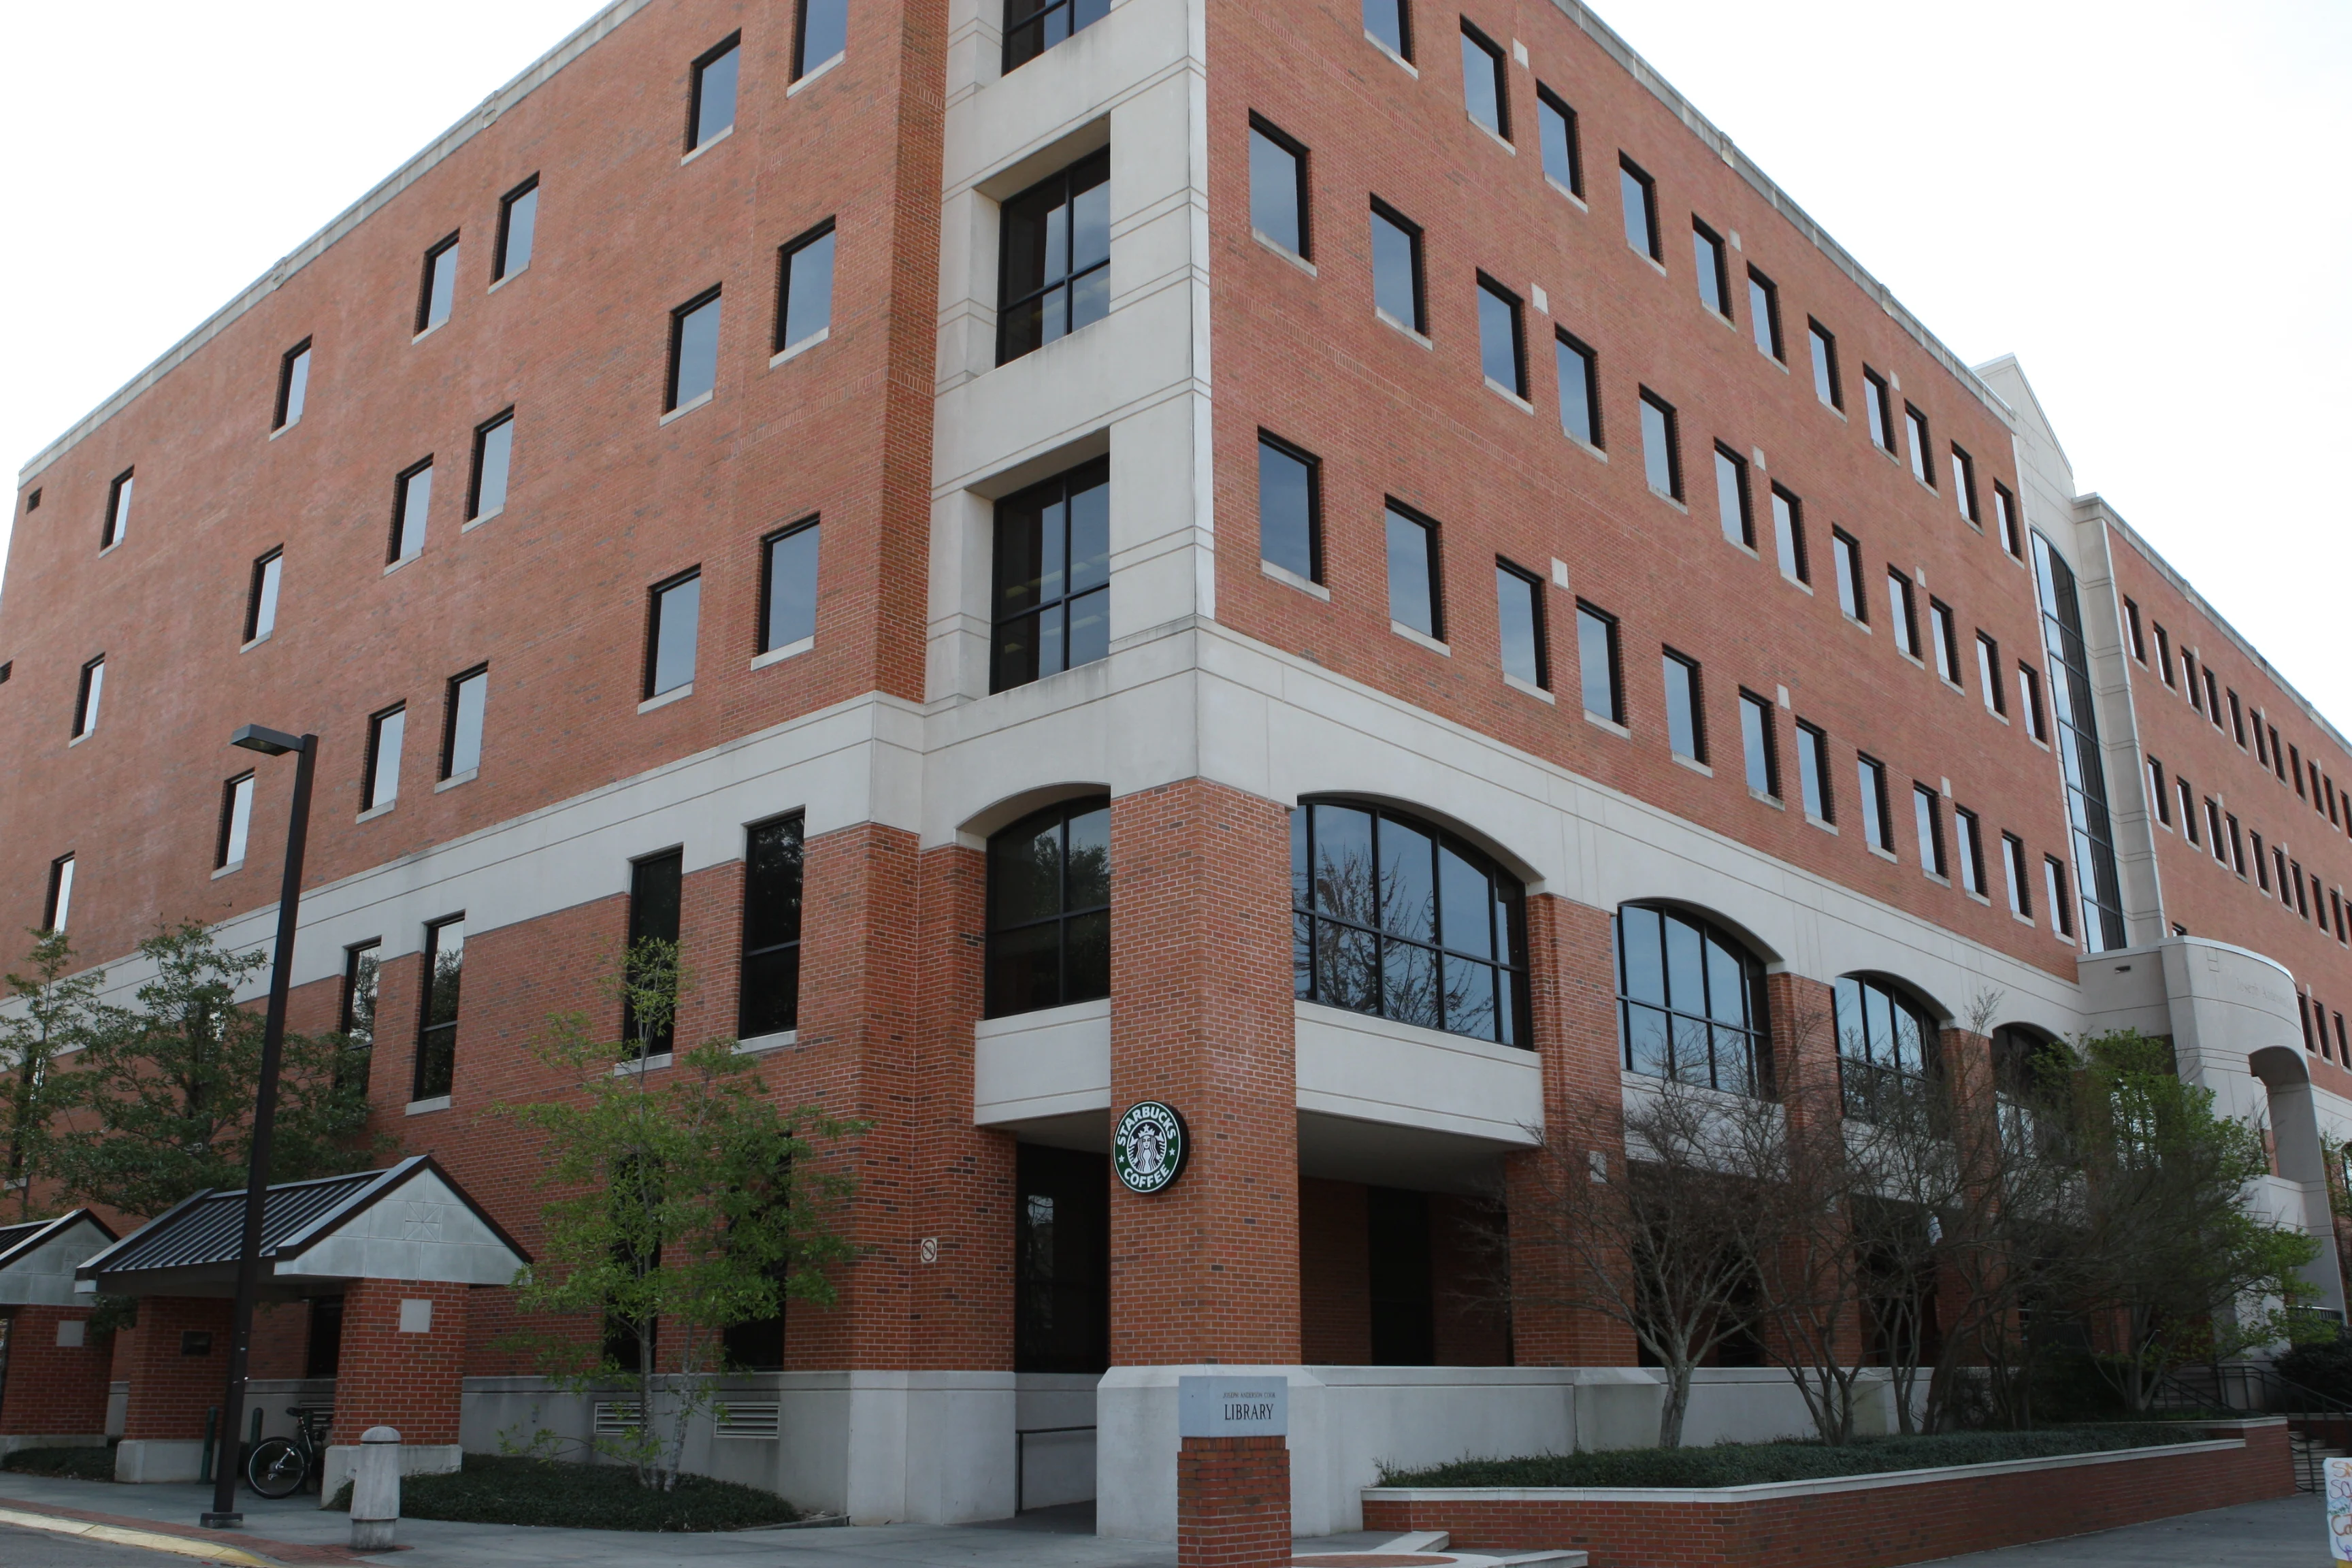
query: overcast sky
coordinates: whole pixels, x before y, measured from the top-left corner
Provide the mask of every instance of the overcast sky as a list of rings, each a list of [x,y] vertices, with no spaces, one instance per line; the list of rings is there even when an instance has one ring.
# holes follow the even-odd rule
[[[2352,637],[2344,624],[2352,489],[2336,470],[2352,460],[2352,6],[2344,0],[2242,0],[2225,7],[2163,0],[1979,0],[1967,7],[1912,0],[1607,0],[1599,12],[1968,362],[2017,353],[2057,426],[2082,489],[2100,491],[2340,726],[2352,729]],[[397,8],[309,0],[121,1],[108,7],[23,4],[0,8],[0,58],[16,63],[0,100],[0,283],[16,308],[0,315],[0,456],[20,464],[598,7],[583,0],[404,0]]]

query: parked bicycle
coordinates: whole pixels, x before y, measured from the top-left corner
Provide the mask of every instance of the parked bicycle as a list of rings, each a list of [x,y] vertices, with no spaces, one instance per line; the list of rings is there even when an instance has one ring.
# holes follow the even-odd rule
[[[252,1447],[245,1464],[247,1484],[261,1497],[275,1500],[291,1496],[310,1483],[321,1455],[313,1435],[310,1412],[298,1405],[287,1410],[295,1422],[293,1437],[271,1436]]]

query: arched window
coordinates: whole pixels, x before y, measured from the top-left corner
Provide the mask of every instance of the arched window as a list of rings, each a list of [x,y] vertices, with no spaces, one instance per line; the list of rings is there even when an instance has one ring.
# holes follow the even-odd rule
[[[1990,1038],[1990,1057],[1998,1115],[2004,1136],[2021,1145],[2037,1145],[2046,1135],[2045,1121],[2061,1089],[2065,1063],[2062,1047],[2040,1030],[2021,1026],[1997,1026]]]
[[[1528,1044],[1523,888],[1474,847],[1438,827],[1391,811],[1334,802],[1307,802],[1292,814],[1296,994],[1297,997],[1418,1026],[1524,1047]]]
[[[1845,1116],[1855,1120],[1874,1121],[1888,1105],[1942,1075],[1937,1025],[1923,1007],[1892,986],[1872,978],[1842,976],[1834,985],[1835,1019]]]
[[[1698,917],[1666,909],[1628,904],[1618,910],[1616,928],[1621,1029],[1627,1070],[1744,1094],[1769,1095],[1771,1091],[1771,1067],[1761,964],[1734,937]]]
[[[1109,804],[1097,797],[1064,803],[1025,817],[991,837],[988,849],[986,1016],[992,1017],[1105,997],[1109,992]]]

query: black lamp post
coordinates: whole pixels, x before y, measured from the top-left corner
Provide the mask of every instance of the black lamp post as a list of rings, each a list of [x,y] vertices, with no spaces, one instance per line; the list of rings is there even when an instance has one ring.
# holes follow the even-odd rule
[[[262,1055],[250,1143],[249,1166],[221,1429],[215,1452],[213,1507],[200,1520],[205,1527],[231,1528],[243,1522],[236,1505],[240,1434],[246,1393],[278,1089],[314,766],[319,742],[315,734],[292,735],[248,723],[235,732],[231,744],[272,756],[296,753],[298,762],[289,817]]]

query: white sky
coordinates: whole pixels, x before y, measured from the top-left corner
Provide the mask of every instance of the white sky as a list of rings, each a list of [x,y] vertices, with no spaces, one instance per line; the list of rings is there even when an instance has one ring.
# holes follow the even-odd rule
[[[2018,354],[2070,453],[2080,489],[2101,491],[2315,703],[2352,729],[2352,638],[2338,635],[2352,552],[2352,6],[2342,0],[2241,0],[2228,7],[2167,0],[1603,0],[1599,12],[1967,361]],[[24,3],[0,8],[0,58],[15,63],[0,101],[0,294],[19,307],[0,315],[0,457],[20,464],[598,7],[589,0],[404,0],[396,6],[298,0],[122,1],[107,7]]]

